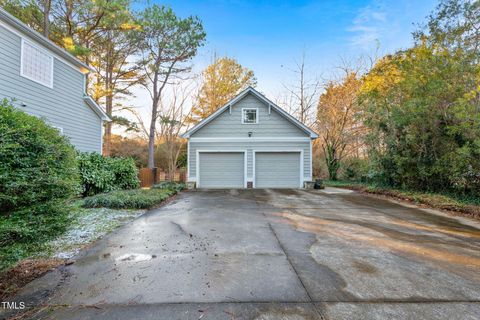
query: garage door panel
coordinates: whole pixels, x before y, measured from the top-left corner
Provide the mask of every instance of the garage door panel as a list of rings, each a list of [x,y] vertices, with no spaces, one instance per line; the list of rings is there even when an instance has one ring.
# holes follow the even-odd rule
[[[199,152],[199,187],[206,188],[244,188],[244,153],[238,152]]]
[[[300,152],[255,152],[255,188],[298,188],[300,185]]]

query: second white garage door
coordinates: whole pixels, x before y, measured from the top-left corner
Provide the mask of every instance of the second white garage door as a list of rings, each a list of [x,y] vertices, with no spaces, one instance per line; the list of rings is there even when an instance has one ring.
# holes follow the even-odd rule
[[[300,171],[301,167],[300,162],[300,152],[255,152],[255,188],[300,188]]]
[[[203,188],[244,188],[244,152],[199,152],[199,176],[198,187]]]

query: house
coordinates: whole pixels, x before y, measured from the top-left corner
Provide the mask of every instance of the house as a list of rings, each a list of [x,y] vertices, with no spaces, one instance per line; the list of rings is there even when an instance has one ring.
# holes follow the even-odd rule
[[[253,88],[249,87],[238,95],[224,106],[189,130],[181,136],[188,139],[188,183],[196,183],[197,188],[303,188],[306,182],[312,180],[312,141],[319,136],[305,125],[286,112]]]
[[[0,99],[5,98],[12,99],[15,106],[27,113],[43,118],[51,125],[68,137],[73,145],[80,151],[97,152],[101,153],[103,136],[103,121],[112,121],[86,92],[86,81],[89,67],[67,52],[5,11],[0,8]]]

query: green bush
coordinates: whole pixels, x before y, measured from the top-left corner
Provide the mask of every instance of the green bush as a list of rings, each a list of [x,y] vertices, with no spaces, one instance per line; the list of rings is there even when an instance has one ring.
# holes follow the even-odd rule
[[[97,208],[102,207],[116,209],[146,209],[151,208],[159,204],[169,197],[175,194],[178,191],[171,189],[138,189],[134,190],[114,191],[108,193],[96,195],[95,196],[84,198],[83,207],[90,208]]]
[[[172,189],[177,191],[178,192],[184,190],[186,187],[187,186],[183,183],[167,181],[165,181],[158,184],[152,186],[153,189]]]
[[[75,150],[66,137],[40,119],[16,109],[6,100],[0,100],[0,256],[0,270],[7,268],[19,260],[28,257],[34,253],[49,240],[63,233],[68,223],[68,211],[64,206],[65,200],[77,193],[79,189],[79,179],[75,158]]]
[[[133,159],[129,158],[112,158],[104,157],[97,153],[80,153],[77,157],[82,186],[82,196],[90,196],[101,193],[122,189],[131,189],[139,187],[138,172]]]
[[[62,135],[54,128],[46,124],[43,120],[16,109],[4,98],[0,103],[0,211],[5,215],[39,204],[59,201],[70,197],[78,191],[78,177],[75,159],[75,150],[66,137]]]
[[[342,164],[342,178],[351,181],[359,181],[366,182],[368,173],[368,162],[366,159],[354,158],[350,158],[345,160]]]
[[[124,190],[129,189],[134,189],[139,187],[138,170],[135,164],[134,159],[130,158],[110,158],[110,165],[115,177],[114,182],[116,188]]]
[[[69,224],[68,211],[63,204],[58,204],[50,202],[50,203],[27,208],[13,213],[8,217],[0,217],[0,270],[7,268],[19,260],[26,258],[36,253],[48,241],[63,233]]]
[[[115,176],[109,165],[108,160],[98,153],[79,153],[77,157],[78,166],[80,174],[82,187],[82,195],[87,196],[94,195],[103,192],[107,192],[114,189],[114,184]]]

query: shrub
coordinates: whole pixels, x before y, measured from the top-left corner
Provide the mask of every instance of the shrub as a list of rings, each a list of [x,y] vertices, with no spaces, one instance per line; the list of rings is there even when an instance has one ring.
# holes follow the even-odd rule
[[[115,177],[114,182],[116,188],[125,190],[126,189],[133,189],[139,187],[138,170],[135,164],[134,159],[130,158],[110,158],[110,165]]]
[[[61,135],[56,129],[46,124],[43,120],[16,109],[4,98],[0,103],[0,212],[7,214],[33,206],[62,200],[71,197],[78,189],[78,177],[75,159],[75,152],[73,147],[65,136]]]
[[[130,189],[139,187],[138,171],[132,158],[112,158],[104,157],[97,153],[79,153],[77,158],[79,170],[81,178],[83,196],[91,196],[100,193],[121,189]]]
[[[166,181],[162,182],[151,187],[154,189],[172,189],[177,191],[178,192],[184,190],[186,187],[187,186],[183,183],[173,182],[169,181]]]
[[[0,213],[0,267],[1,271],[19,260],[28,257],[49,240],[62,233],[66,229],[68,212],[65,208],[64,201],[79,191],[79,179],[75,158],[75,150],[66,137],[62,135],[54,128],[46,124],[43,120],[25,113],[14,108],[6,99],[0,101]]]
[[[368,162],[366,159],[354,158],[348,158],[342,163],[343,171],[343,178],[347,180],[354,181],[359,181],[366,182],[367,178],[368,170]]]
[[[84,207],[89,208],[97,208],[102,207],[116,209],[147,209],[159,204],[169,197],[175,194],[178,191],[171,189],[135,189],[137,190],[114,191],[85,198],[83,204]]]
[[[111,170],[107,160],[101,155],[97,153],[80,153],[77,157],[78,166],[80,174],[82,187],[82,195],[87,196],[94,195],[103,192],[107,192],[113,190],[115,177],[113,171]]]

